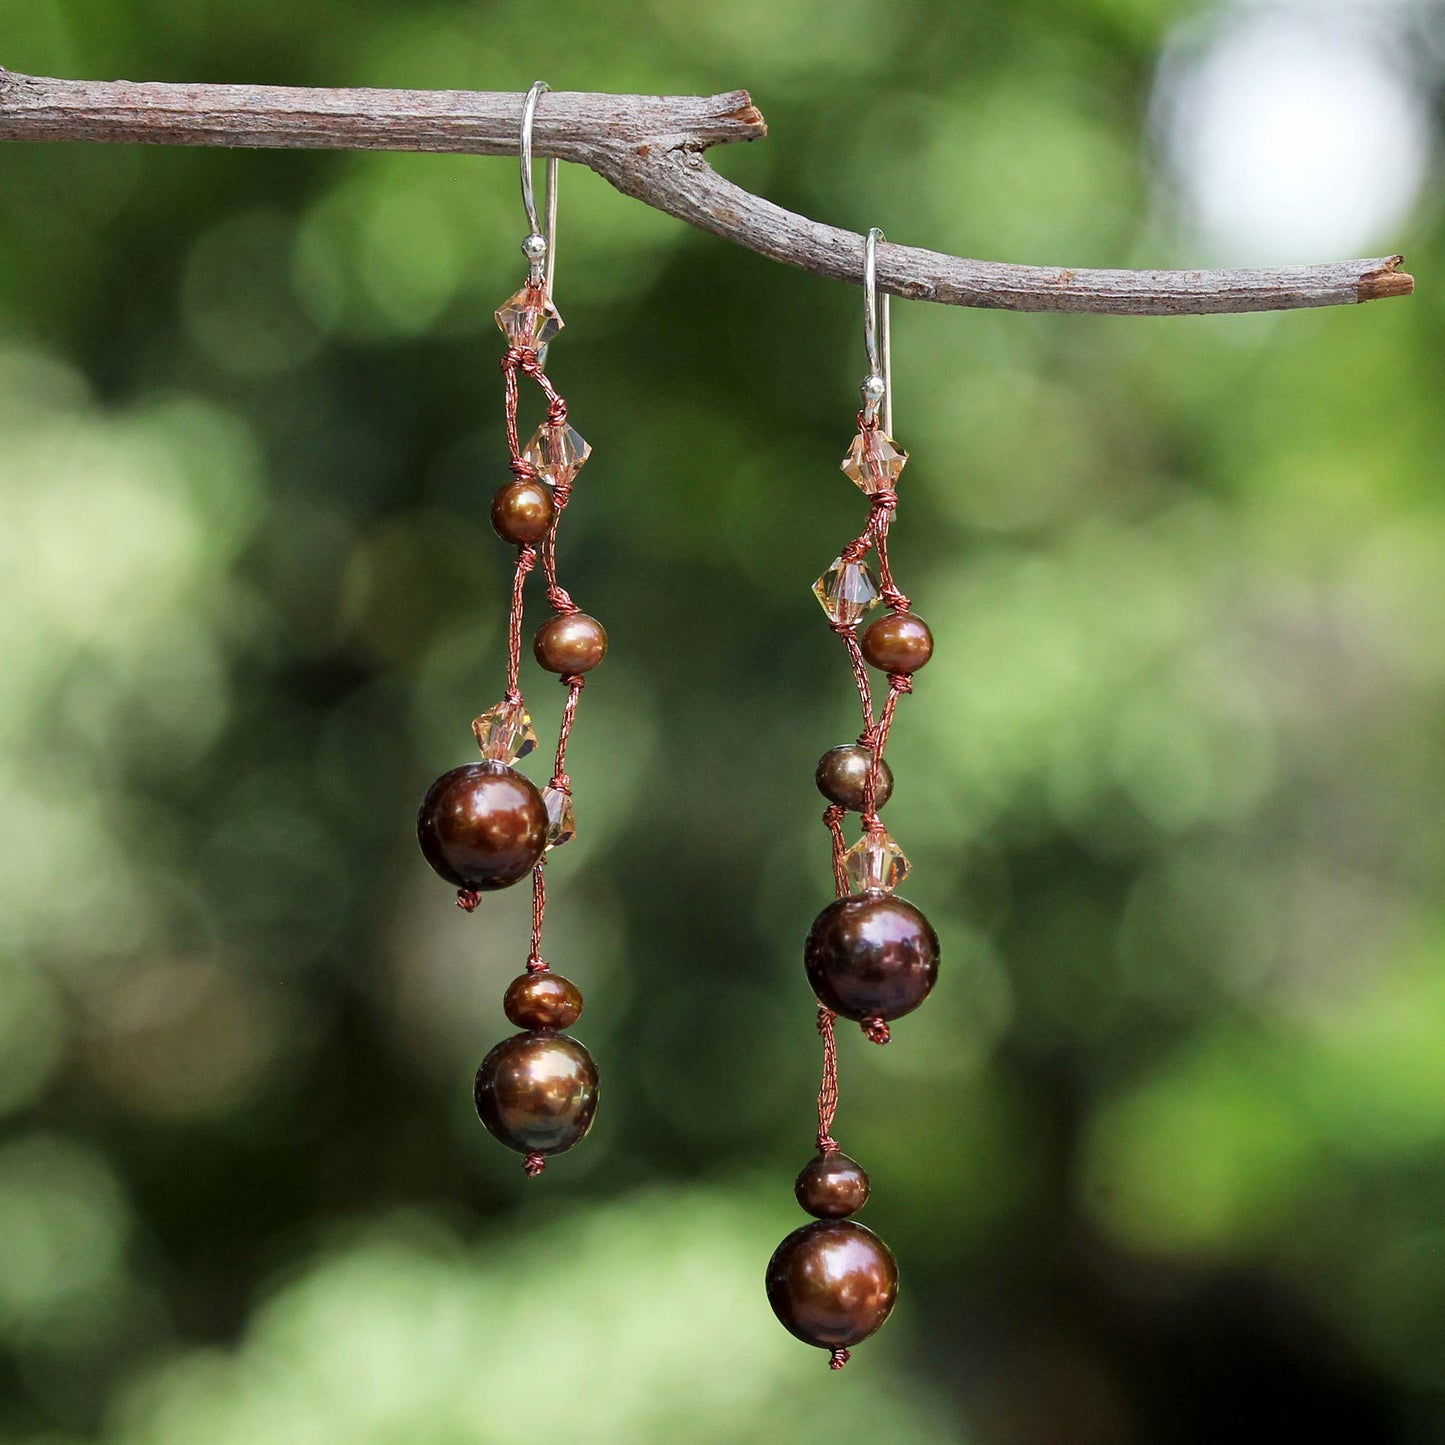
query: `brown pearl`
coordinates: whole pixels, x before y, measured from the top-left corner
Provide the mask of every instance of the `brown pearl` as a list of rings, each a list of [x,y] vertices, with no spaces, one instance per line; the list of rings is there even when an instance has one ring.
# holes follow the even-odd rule
[[[551,972],[525,973],[512,981],[504,997],[504,1011],[508,1020],[519,1028],[538,1030],[564,1030],[576,1022],[582,1012],[583,1000],[580,990],[568,980]]]
[[[873,666],[886,673],[911,674],[924,666],[931,658],[933,647],[931,631],[922,619],[911,613],[890,613],[872,623],[860,636],[859,645],[866,660]]]
[[[802,1169],[795,1182],[795,1196],[802,1209],[818,1218],[842,1218],[857,1212],[867,1201],[870,1191],[870,1182],[867,1173],[850,1157],[838,1151],[819,1154]]]
[[[604,658],[607,648],[607,635],[601,624],[587,614],[576,613],[554,616],[539,628],[534,639],[534,654],[539,664],[546,670],[566,676],[582,674],[596,667]]]
[[[507,886],[527,875],[546,851],[548,819],[545,804],[535,786],[524,776],[499,762],[466,764],[443,775],[432,784],[421,805],[417,825],[419,844],[429,864],[443,879],[461,888],[487,892]]]
[[[534,543],[545,537],[553,521],[555,511],[552,490],[538,480],[516,480],[499,489],[492,502],[491,517],[493,528],[503,540],[518,545]]]
[[[597,1067],[585,1047],[567,1035],[550,1032],[524,1032],[502,1041],[489,1052],[476,1074],[474,1097],[479,1118],[496,1138],[519,1153],[548,1155],[563,1152],[581,1141],[591,1127],[598,1100]]]
[[[896,1019],[916,1009],[928,995],[937,979],[939,946],[937,936],[925,916],[910,902],[880,890],[835,900],[818,915],[805,943],[805,968],[809,982],[820,1002],[849,1020]]]
[[[872,763],[872,753],[867,747],[855,743],[837,746],[825,753],[818,763],[815,780],[820,792],[831,802],[851,811],[862,811],[865,804],[867,780]],[[880,762],[874,806],[879,809],[888,801],[893,789],[893,773],[884,759]]]
[[[867,1228],[850,1220],[819,1220],[800,1227],[782,1241],[769,1262],[766,1277],[767,1296],[776,1316],[787,1329],[804,1342],[829,1350],[844,1349],[872,1335],[888,1318],[897,1296],[897,1265],[887,1246]]]

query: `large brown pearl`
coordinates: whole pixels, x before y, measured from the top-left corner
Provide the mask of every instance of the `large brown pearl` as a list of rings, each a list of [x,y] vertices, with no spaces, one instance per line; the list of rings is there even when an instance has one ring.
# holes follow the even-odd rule
[[[459,887],[485,892],[508,886],[528,874],[546,850],[548,821],[546,807],[537,789],[527,778],[503,764],[483,762],[464,765],[444,774],[433,783],[421,804],[417,825],[419,843],[428,862],[441,877]]]
[[[780,1322],[799,1339],[821,1348],[835,1350],[849,1347],[872,1335],[886,1320],[897,1298],[897,1265],[887,1246],[867,1228],[849,1220],[819,1220],[800,1227],[782,1241],[769,1262],[765,1281],[769,1301]]]
[[[491,518],[494,529],[503,540],[518,545],[535,543],[545,536],[553,521],[555,510],[552,490],[538,480],[517,480],[501,487],[495,495],[491,508]]]
[[[867,747],[855,743],[836,746],[825,753],[818,763],[815,780],[820,792],[831,802],[851,811],[862,811],[865,805],[867,781],[872,762],[872,753]],[[891,795],[894,781],[892,771],[885,760],[880,760],[874,808],[883,807]]]
[[[838,1151],[819,1154],[800,1171],[795,1183],[795,1195],[803,1210],[819,1218],[842,1218],[857,1212],[867,1201],[870,1190],[870,1181],[866,1172],[850,1157]]]
[[[836,900],[818,915],[805,942],[805,970],[818,1001],[849,1020],[896,1019],[916,1009],[930,993],[937,977],[939,948],[936,934],[924,915],[910,903],[887,892],[873,891]]]
[[[890,613],[873,622],[860,636],[859,645],[865,659],[873,666],[886,673],[911,674],[924,666],[931,658],[933,647],[931,631],[922,619],[911,613]]]
[[[582,674],[596,667],[604,658],[607,648],[607,635],[601,624],[585,613],[557,615],[539,627],[534,639],[534,654],[539,664],[546,670],[566,676]]]
[[[581,1141],[591,1127],[599,1097],[596,1065],[583,1045],[563,1033],[525,1031],[502,1041],[489,1052],[477,1072],[474,1097],[479,1118],[496,1138],[519,1153],[547,1155],[563,1152]]]
[[[567,979],[549,971],[524,974],[514,979],[506,991],[503,1004],[507,1019],[520,1028],[538,1030],[564,1030],[576,1022],[582,1012],[583,1000],[580,990]]]

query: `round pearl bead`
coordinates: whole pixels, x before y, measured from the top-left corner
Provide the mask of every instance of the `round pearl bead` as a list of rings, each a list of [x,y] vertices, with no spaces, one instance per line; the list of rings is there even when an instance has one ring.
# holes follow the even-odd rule
[[[846,1154],[836,1152],[820,1153],[801,1170],[795,1183],[795,1195],[802,1209],[818,1218],[842,1218],[857,1212],[866,1202],[871,1188],[868,1174]]]
[[[567,1035],[553,1032],[524,1032],[502,1041],[488,1053],[477,1073],[474,1094],[477,1112],[484,1125],[497,1139],[519,1153],[548,1155],[563,1152],[578,1143],[591,1128],[598,1100],[597,1068],[584,1046]]]
[[[537,1030],[564,1030],[574,1024],[582,1013],[583,999],[580,990],[568,980],[552,972],[524,973],[512,981],[505,994],[503,1005],[507,1019],[519,1028]]]
[[[419,811],[417,826],[419,844],[429,864],[440,876],[457,887],[488,892],[507,886],[527,875],[546,850],[548,821],[545,805],[536,787],[524,776],[503,764],[482,762],[465,765],[440,776],[429,789]]]
[[[494,529],[503,540],[516,545],[535,543],[545,536],[553,521],[555,510],[551,489],[541,482],[534,480],[517,480],[501,487],[495,495],[491,507],[491,519]]]
[[[867,780],[872,763],[872,752],[862,745],[854,743],[837,746],[825,753],[818,763],[815,780],[820,792],[831,802],[851,811],[862,811],[865,804]],[[892,771],[885,759],[880,763],[874,808],[881,808],[891,796],[894,781]]]
[[[607,648],[606,632],[600,623],[583,613],[554,616],[539,628],[534,639],[534,656],[543,669],[565,676],[582,674],[596,667],[604,658]]]
[[[766,1277],[767,1296],[777,1318],[794,1335],[808,1344],[831,1350],[846,1348],[872,1335],[885,1322],[895,1303],[897,1291],[897,1266],[887,1246],[867,1228],[850,1220],[819,1220],[800,1227],[782,1241],[769,1262]]]
[[[873,891],[836,900],[817,916],[806,941],[804,955],[807,978],[820,1002],[845,1018],[859,1022],[874,1018],[892,1020],[911,1012],[925,1000],[937,980],[939,946],[937,936],[926,918],[914,905],[887,892]]]
[[[876,620],[864,631],[859,640],[860,649],[867,662],[885,673],[911,674],[924,666],[931,658],[933,647],[931,631],[922,619],[911,613],[890,613]]]

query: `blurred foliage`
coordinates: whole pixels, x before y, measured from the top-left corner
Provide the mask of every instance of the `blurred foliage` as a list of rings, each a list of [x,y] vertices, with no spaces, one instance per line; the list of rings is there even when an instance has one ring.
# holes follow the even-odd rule
[[[807,591],[862,511],[839,471],[863,365],[857,293],[747,255],[623,199],[590,174],[563,174],[556,378],[594,449],[563,540],[563,580],[609,626],[613,652],[585,696],[572,759],[581,834],[551,866],[550,957],[583,986],[606,1099],[594,1137],[532,1186],[471,1117],[470,1069],[505,1028],[499,995],[524,956],[527,898],[498,895],[468,919],[415,853],[411,811],[432,776],[470,755],[469,719],[501,692],[507,559],[485,517],[505,462],[493,308],[521,277],[515,167],[447,157],[6,146],[0,156],[0,575],[0,837],[0,1438],[15,1445],[561,1441],[1217,1442],[1272,1425],[1369,1441],[1434,1441],[1445,1388],[1445,620],[1439,298],[1290,315],[1147,322],[894,308],[900,439],[912,450],[894,560],[940,646],[896,730],[890,824],[916,865],[907,889],[944,936],[941,986],[886,1051],[843,1037],[840,1140],[875,1176],[868,1218],[900,1255],[905,1292],[891,1325],[838,1377],[773,1323],[760,1284],[772,1244],[798,1222],[789,1182],[809,1152],[818,1049],[797,950],[830,885],[813,761],[856,727],[848,672]],[[1079,265],[1206,261],[1173,213],[1146,119],[1159,48],[1212,7],[1154,0],[641,4],[0,0],[0,60],[27,73],[336,85],[685,91],[750,87],[773,137],[715,159],[729,176],[818,218],[973,255]],[[1427,279],[1445,244],[1425,207],[1397,242]],[[540,726],[555,727],[558,691],[528,675]]]

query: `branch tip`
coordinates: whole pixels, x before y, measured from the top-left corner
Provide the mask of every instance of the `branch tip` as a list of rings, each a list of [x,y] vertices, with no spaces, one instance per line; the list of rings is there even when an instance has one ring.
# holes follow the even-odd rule
[[[1415,289],[1415,281],[1412,275],[1399,269],[1405,259],[1402,254],[1387,259],[1385,266],[1361,276],[1357,286],[1357,301],[1362,303],[1374,300],[1412,295]]]

